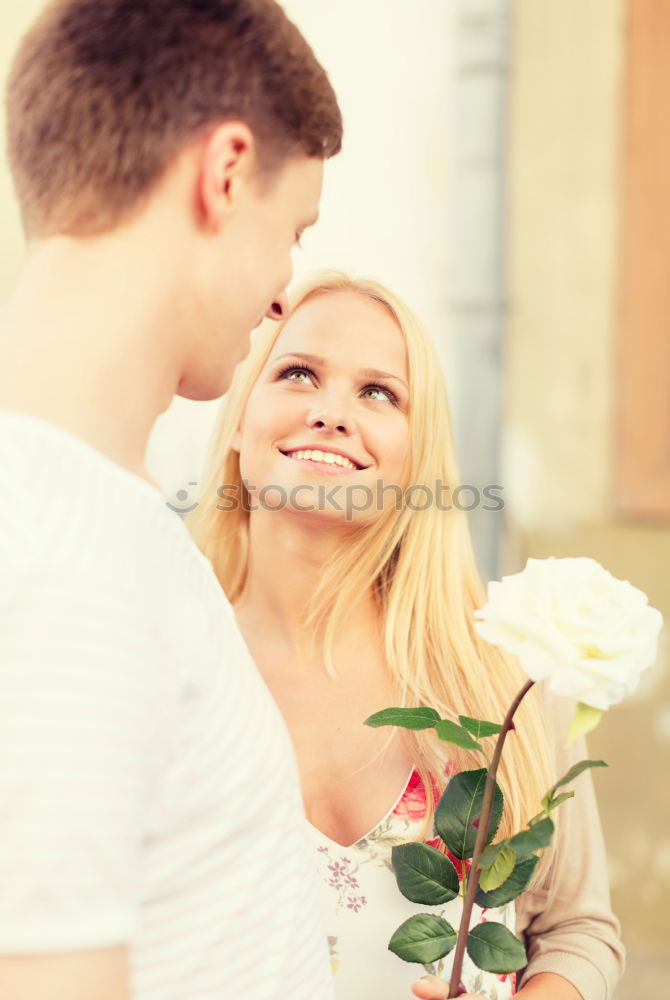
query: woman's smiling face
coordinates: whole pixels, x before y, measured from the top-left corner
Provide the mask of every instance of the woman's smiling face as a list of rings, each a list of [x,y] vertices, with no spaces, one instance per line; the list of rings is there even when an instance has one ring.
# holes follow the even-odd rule
[[[284,326],[249,397],[236,443],[240,456],[240,470],[255,503],[313,517],[360,522],[372,520],[397,500],[398,490],[381,493],[379,485],[403,487],[409,448],[409,395],[406,351],[403,337],[395,320],[384,306],[365,295],[348,290],[323,293],[302,303]]]

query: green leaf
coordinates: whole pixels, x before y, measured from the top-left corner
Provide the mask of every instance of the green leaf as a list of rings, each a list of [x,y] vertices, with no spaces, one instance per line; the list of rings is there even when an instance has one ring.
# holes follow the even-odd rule
[[[435,830],[457,859],[463,860],[472,857],[477,833],[477,826],[480,815],[487,774],[485,769],[460,772],[451,779],[441,797],[435,812]],[[490,820],[485,843],[490,843],[497,830],[502,816],[504,800],[500,787],[496,784]]]
[[[435,905],[447,902],[455,898],[459,892],[459,879],[455,867],[441,851],[428,845],[411,842],[392,847],[392,864],[399,889],[406,898],[422,905]]]
[[[509,840],[505,840],[503,841],[489,846],[484,849],[479,860],[479,867],[482,869],[488,868],[493,862],[501,851],[508,846]]]
[[[537,854],[518,860],[511,875],[499,888],[490,892],[485,892],[480,888],[477,893],[475,899],[476,904],[483,908],[493,908],[504,905],[516,898],[527,889],[539,860]]]
[[[449,720],[441,720],[435,726],[435,730],[436,734],[440,740],[454,744],[464,749],[482,751],[480,744],[474,740],[468,731],[464,728]]]
[[[412,708],[389,708],[375,713],[365,720],[364,724],[376,728],[386,726],[396,726],[412,730],[422,730],[434,727],[436,723],[440,721],[440,715],[436,710],[426,707],[416,707]]]
[[[503,847],[494,860],[486,869],[482,871],[480,878],[480,885],[483,891],[492,891],[500,887],[507,879],[511,874],[514,869],[516,860],[516,853],[509,847]]]
[[[603,713],[602,711],[582,703],[578,703],[577,708],[568,728],[566,739],[566,746],[571,747],[579,737],[585,735],[594,729],[601,720]]]
[[[568,792],[564,792],[553,798],[545,797],[542,802],[545,812],[551,812],[563,802],[575,796],[575,791],[570,791]],[[542,816],[540,813],[538,818]]]
[[[546,818],[534,824],[526,830],[517,834],[510,839],[509,845],[518,855],[523,856],[531,854],[535,851],[546,847],[550,844],[554,830],[554,824],[550,818]]]
[[[446,920],[431,914],[418,914],[405,921],[394,933],[388,945],[389,950],[405,961],[426,964],[436,961],[449,953],[455,945],[457,937],[456,931]]]
[[[476,739],[480,739],[486,737],[499,733],[503,729],[501,725],[489,722],[473,719],[469,717],[460,715],[459,721],[463,727],[469,731]]]
[[[467,952],[474,963],[481,969],[488,972],[499,974],[510,973],[518,970],[527,964],[527,959],[524,947],[518,939],[502,924],[495,922],[486,922],[477,926],[468,934],[467,943]]]
[[[591,768],[608,767],[607,763],[601,760],[584,760],[573,765],[570,769],[551,789],[552,798],[557,789],[573,781],[584,771]]]

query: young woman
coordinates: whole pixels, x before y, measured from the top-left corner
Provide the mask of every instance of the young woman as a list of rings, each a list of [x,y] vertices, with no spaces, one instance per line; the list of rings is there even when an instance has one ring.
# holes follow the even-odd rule
[[[435,739],[432,733],[367,728],[362,722],[373,712],[392,705],[431,705],[445,715],[500,719],[525,679],[514,661],[476,637],[472,612],[486,600],[472,555],[465,514],[449,498],[458,482],[447,403],[438,361],[426,335],[405,304],[381,285],[328,271],[294,297],[292,315],[277,328],[258,331],[249,356],[237,370],[213,438],[201,504],[190,521],[195,538],[213,564],[253,656],[288,725],[297,753],[309,834],[322,879],[336,989],[340,1000],[407,1000],[412,994],[427,998],[446,997],[451,957],[430,968],[406,964],[386,949],[393,931],[414,912],[426,911],[401,897],[390,866],[391,846],[412,839],[431,839],[434,802],[454,769],[480,766],[479,761]],[[525,941],[530,961],[522,978],[481,973],[466,957],[462,979],[468,994],[499,1000],[514,994],[527,1000],[608,1000],[623,961],[617,923],[609,908],[603,848],[589,780],[582,777],[577,797],[564,806],[553,856],[544,858],[534,885],[519,900],[483,914],[508,925]],[[501,835],[514,833],[535,813],[559,766],[567,768],[573,758],[556,761],[552,711],[534,688],[517,713],[515,737],[507,741],[499,778],[508,805]],[[457,928],[462,904],[459,897],[438,910]],[[415,982],[427,972],[437,977]]]

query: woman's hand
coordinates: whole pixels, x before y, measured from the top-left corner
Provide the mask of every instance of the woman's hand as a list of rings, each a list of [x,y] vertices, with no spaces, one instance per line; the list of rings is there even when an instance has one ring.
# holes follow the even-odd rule
[[[422,1000],[447,1000],[449,989],[449,983],[435,976],[426,976],[413,984],[412,989],[414,995]],[[464,993],[459,995],[459,1000],[486,1000],[480,995]]]
[[[582,1000],[582,994],[569,982],[559,975],[552,973],[538,973],[527,981],[516,995],[519,1000],[563,1000]],[[413,994],[421,1000],[447,1000],[449,988],[449,983],[435,976],[426,976],[412,985]],[[459,1000],[486,1000],[480,995],[465,993],[459,995]]]

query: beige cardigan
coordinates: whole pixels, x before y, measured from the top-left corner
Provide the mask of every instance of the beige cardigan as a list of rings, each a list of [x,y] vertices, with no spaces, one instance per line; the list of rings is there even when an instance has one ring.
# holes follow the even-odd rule
[[[541,972],[556,973],[572,983],[586,1000],[610,1000],[624,967],[624,951],[620,936],[620,924],[611,911],[605,849],[590,772],[585,772],[574,782],[575,797],[562,804],[558,810],[559,820],[553,861],[544,880],[536,887],[521,895],[516,903],[517,933],[525,943],[529,961],[520,981]],[[574,763],[589,756],[583,738],[569,752],[563,748],[565,732],[574,707],[566,700],[545,696],[555,722],[557,737],[557,779]]]

